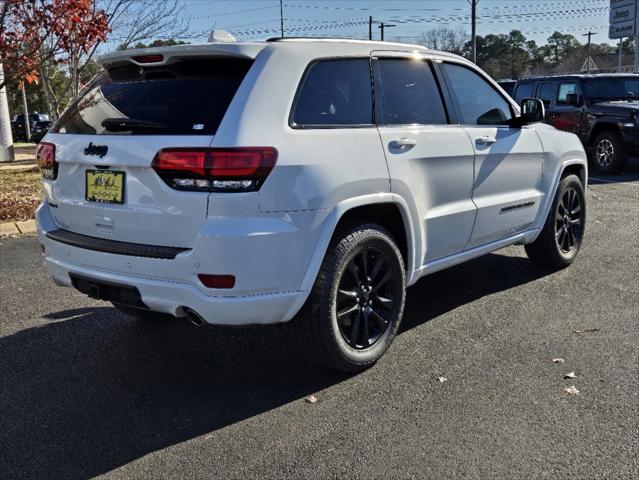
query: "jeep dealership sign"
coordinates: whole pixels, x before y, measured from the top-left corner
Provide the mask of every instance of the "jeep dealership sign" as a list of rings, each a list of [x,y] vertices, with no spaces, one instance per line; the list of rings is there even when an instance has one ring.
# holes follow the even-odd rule
[[[639,0],[610,0],[609,35],[609,39],[615,39],[634,36],[637,29],[637,13]]]

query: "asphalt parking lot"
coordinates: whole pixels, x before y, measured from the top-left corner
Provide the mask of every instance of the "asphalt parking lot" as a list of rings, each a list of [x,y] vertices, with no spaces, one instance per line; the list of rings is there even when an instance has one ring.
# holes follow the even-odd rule
[[[553,274],[535,269],[527,260],[522,247],[513,247],[423,279],[409,290],[403,330],[380,364],[356,376],[339,375],[311,367],[294,356],[284,327],[198,329],[185,322],[146,324],[130,320],[108,305],[55,286],[43,271],[39,248],[34,238],[0,239],[0,477],[72,479],[103,475],[108,478],[576,478],[639,478],[639,167],[622,176],[592,180],[588,193],[588,219],[585,244],[574,266]],[[566,394],[565,389],[575,385],[579,395]],[[305,396],[316,395],[318,403],[306,403]],[[575,379],[563,379],[571,371]]]

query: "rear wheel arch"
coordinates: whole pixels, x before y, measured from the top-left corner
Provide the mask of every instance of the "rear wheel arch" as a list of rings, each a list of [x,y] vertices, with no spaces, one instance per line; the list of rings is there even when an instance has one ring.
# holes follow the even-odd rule
[[[402,255],[409,285],[415,272],[415,260],[418,243],[413,226],[410,210],[405,200],[397,195],[389,193],[367,195],[348,199],[336,205],[324,221],[324,226],[316,244],[304,278],[300,287],[301,291],[309,291],[314,283],[325,255],[330,247],[344,230],[355,223],[363,224],[370,223],[378,224],[393,236]],[[291,316],[302,305],[303,297],[292,308],[290,312]]]
[[[376,224],[388,231],[396,243],[399,250],[402,255],[405,267],[409,267],[413,257],[411,253],[412,247],[412,230],[409,226],[410,219],[399,204],[390,202],[373,203],[356,206],[347,210],[342,213],[333,231],[331,245],[345,231],[351,228],[355,225],[368,224]]]

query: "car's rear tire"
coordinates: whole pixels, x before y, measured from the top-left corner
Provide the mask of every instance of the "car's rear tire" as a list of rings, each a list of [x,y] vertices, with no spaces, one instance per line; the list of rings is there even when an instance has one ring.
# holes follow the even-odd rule
[[[606,130],[598,134],[593,144],[591,156],[591,163],[594,169],[602,173],[616,173],[622,170],[627,162],[628,156],[627,151],[620,133],[614,130]]]
[[[581,246],[585,229],[586,207],[584,188],[578,176],[571,174],[563,178],[560,183],[542,231],[534,242],[525,245],[526,252],[531,261],[542,268],[553,269],[565,268],[573,262]]]
[[[391,235],[383,228],[374,224],[365,224],[346,229],[331,242],[307,302],[291,325],[301,354],[312,363],[331,369],[346,372],[357,372],[375,363],[387,350],[395,337],[401,321],[405,300],[406,278],[404,265],[401,254]]]
[[[164,322],[175,321],[176,317],[166,313],[155,312],[150,310],[141,309],[112,302],[112,305],[119,311],[137,320],[148,322]]]

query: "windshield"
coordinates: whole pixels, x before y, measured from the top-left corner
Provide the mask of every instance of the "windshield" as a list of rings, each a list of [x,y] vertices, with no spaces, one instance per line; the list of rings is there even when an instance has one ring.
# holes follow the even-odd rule
[[[583,82],[586,97],[593,101],[628,100],[632,100],[639,99],[639,77],[608,77],[606,78],[588,79]]]
[[[140,68],[134,64],[112,68],[95,79],[80,99],[67,109],[52,129],[53,133],[110,135],[210,135],[215,133],[230,103],[252,63],[249,59],[209,58],[208,59],[186,60],[166,66]]]

